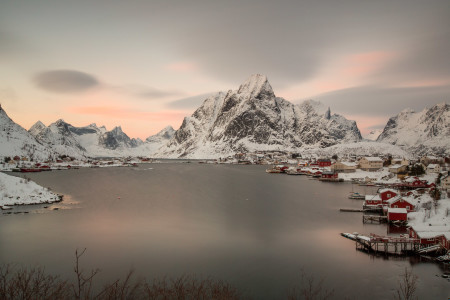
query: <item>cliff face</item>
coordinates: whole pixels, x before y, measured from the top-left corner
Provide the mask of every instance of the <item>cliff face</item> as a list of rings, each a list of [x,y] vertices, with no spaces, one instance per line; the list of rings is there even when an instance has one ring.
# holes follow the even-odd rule
[[[307,101],[299,105],[295,105],[281,98],[276,97],[266,77],[262,75],[253,75],[235,91],[220,92],[213,96],[206,99],[202,105],[189,117],[185,118],[181,126],[175,133],[173,137],[165,147],[160,148],[156,155],[162,157],[188,157],[197,158],[216,157],[242,151],[271,150],[295,150],[304,146],[315,146],[326,147],[342,142],[361,141],[361,135],[354,121],[350,121],[339,115],[333,114],[319,103],[314,101]]]

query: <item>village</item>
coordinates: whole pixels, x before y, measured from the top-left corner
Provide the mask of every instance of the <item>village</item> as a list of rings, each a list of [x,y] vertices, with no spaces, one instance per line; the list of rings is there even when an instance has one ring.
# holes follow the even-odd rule
[[[310,176],[320,181],[343,182],[349,182],[356,185],[378,187],[377,194],[363,194],[356,192],[351,192],[347,198],[361,201],[361,209],[341,209],[342,212],[363,212],[362,222],[379,224],[388,222],[390,226],[395,226],[396,230],[384,236],[371,233],[367,235],[356,233],[342,233],[343,236],[356,242],[356,248],[370,253],[388,255],[419,255],[435,261],[444,262],[450,262],[450,193],[449,158],[430,156],[425,156],[415,160],[409,160],[404,158],[380,157],[363,157],[349,161],[341,161],[335,158],[298,159],[282,162],[278,162],[266,170],[267,173]]]

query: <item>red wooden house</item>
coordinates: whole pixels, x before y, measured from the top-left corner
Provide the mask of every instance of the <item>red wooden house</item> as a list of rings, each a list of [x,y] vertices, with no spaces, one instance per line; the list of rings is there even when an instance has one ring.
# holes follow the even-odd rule
[[[388,222],[399,221],[407,221],[407,210],[404,208],[388,208],[387,213]]]
[[[383,203],[384,203],[388,200],[400,194],[397,190],[391,189],[380,189],[378,192]]]
[[[387,204],[388,208],[403,208],[407,210],[407,212],[411,212],[415,210],[415,206],[412,202],[402,198],[401,196],[397,196],[395,197],[390,199],[386,201],[386,206]]]
[[[366,195],[365,201],[365,205],[372,206],[380,206],[386,204],[386,201],[400,194],[397,190],[391,189],[379,189],[377,195]]]
[[[338,178],[338,173],[326,171],[325,171],[321,174],[321,178],[326,178],[328,179],[335,178],[333,179]]]
[[[409,227],[409,236],[412,238],[418,238],[421,244],[427,246],[429,245],[440,244],[448,250],[450,249],[450,226],[442,226],[444,225],[436,226],[432,226],[420,225],[418,226],[413,226]]]
[[[317,162],[319,167],[327,167],[331,166],[331,160],[329,159],[319,159]]]

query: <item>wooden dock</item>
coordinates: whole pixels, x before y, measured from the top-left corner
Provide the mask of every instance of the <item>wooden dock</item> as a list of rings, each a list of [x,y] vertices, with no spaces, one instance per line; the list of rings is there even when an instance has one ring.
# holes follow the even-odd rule
[[[340,211],[343,212],[364,212],[364,210],[362,209],[355,209],[347,208],[349,209],[345,208],[341,208]]]
[[[355,240],[356,242],[356,248],[362,250],[366,251],[370,253],[380,253],[387,254],[404,255],[417,252],[421,247],[420,240],[412,238],[400,237],[381,236],[373,234],[370,234],[370,236],[357,236]]]
[[[377,215],[363,215],[363,223],[374,223],[379,224],[388,222],[387,221],[387,216]]]

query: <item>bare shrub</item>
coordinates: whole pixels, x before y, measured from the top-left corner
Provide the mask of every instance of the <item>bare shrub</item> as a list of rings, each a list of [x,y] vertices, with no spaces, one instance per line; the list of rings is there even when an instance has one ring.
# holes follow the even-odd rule
[[[302,270],[301,275],[300,281],[300,285],[292,287],[288,294],[288,299],[291,300],[303,299],[308,300],[314,300],[318,299],[323,300],[329,299],[333,296],[334,290],[329,290],[324,287],[324,277],[317,281],[313,275],[309,275],[305,274],[304,270]]]
[[[99,269],[92,270],[88,275],[85,275],[85,271],[82,269],[80,269],[80,259],[86,251],[86,247],[81,253],[78,252],[78,248],[75,252],[75,264],[74,271],[76,275],[76,283],[72,285],[72,287],[74,298],[78,300],[83,299],[91,299],[93,296],[92,288],[93,286],[93,278],[99,273]]]
[[[226,282],[214,280],[210,278],[204,279],[198,279],[193,276],[185,276],[187,275],[172,279],[168,279],[165,277],[161,279],[155,279],[151,282],[146,282],[144,285],[145,298],[150,300],[169,299],[214,299],[218,300],[233,299],[239,299],[239,294],[236,288],[233,287]]]
[[[102,291],[94,298],[97,299],[119,300],[132,299],[143,299],[144,297],[142,288],[143,284],[142,285],[142,280],[133,281],[132,278],[134,271],[130,270],[124,280],[121,281],[120,278],[111,284],[105,285]]]
[[[62,280],[57,276],[47,275],[42,267],[29,268],[17,268],[10,265],[4,265],[0,267],[0,298],[5,300],[14,299],[68,299],[70,296],[70,286],[66,280]]]
[[[397,290],[396,293],[396,299],[403,300],[408,300],[419,299],[416,295],[418,276],[412,273],[412,270],[405,268],[404,273],[400,275],[401,277],[399,281],[399,285]]]

